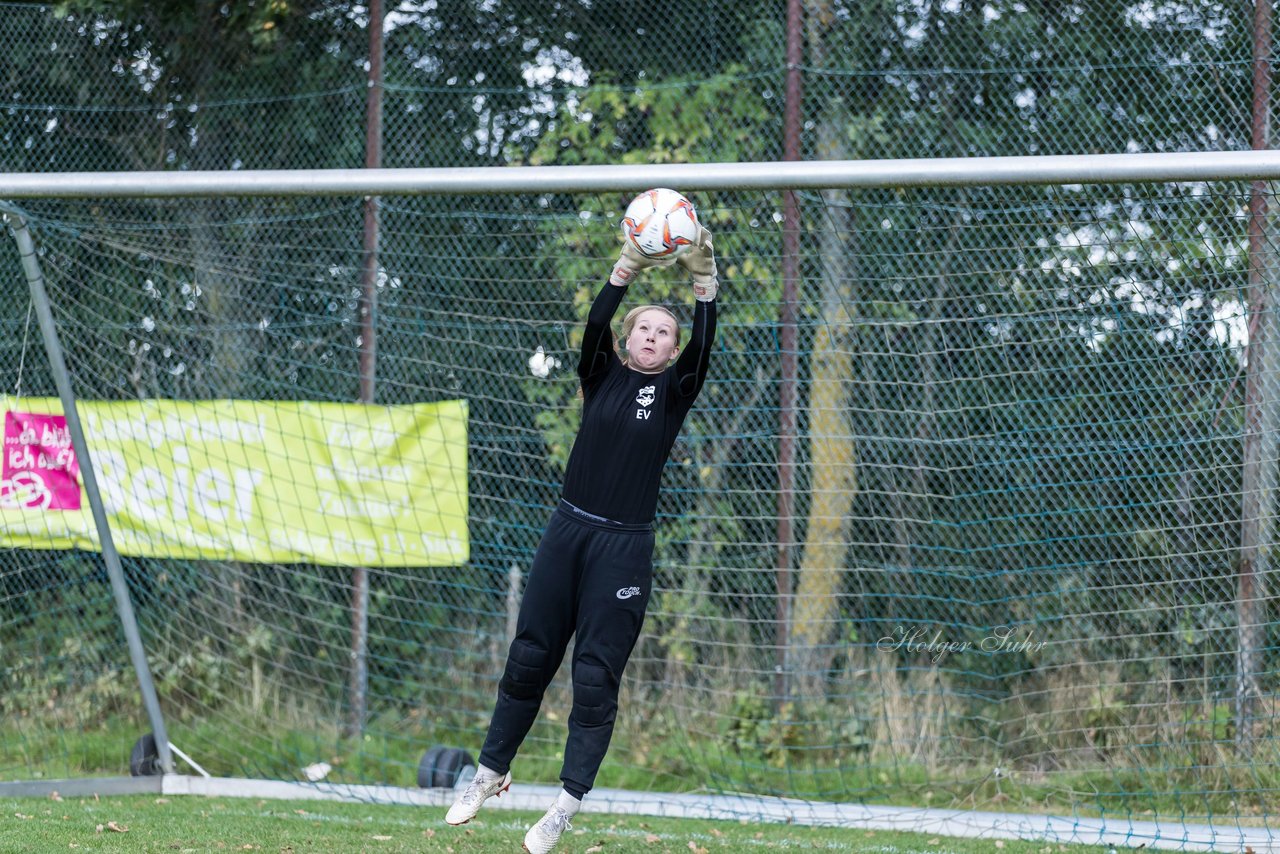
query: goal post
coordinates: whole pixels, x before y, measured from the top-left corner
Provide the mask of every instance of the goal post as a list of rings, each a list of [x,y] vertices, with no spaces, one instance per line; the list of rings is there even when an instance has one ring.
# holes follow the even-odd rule
[[[668,183],[689,191],[867,189],[902,187],[933,187],[1257,180],[1272,180],[1280,170],[1280,152],[1268,150],[1160,153],[822,161],[489,168],[450,167],[361,169],[120,172],[110,173],[0,173],[0,199],[47,198],[159,198],[177,197],[478,195],[508,193],[632,193]]]
[[[1275,151],[955,160],[281,172],[0,175],[0,198],[31,227],[33,249],[0,253],[13,282],[30,281],[21,259],[39,261],[51,331],[65,352],[65,396],[56,359],[40,362],[25,331],[33,299],[13,288],[0,296],[0,392],[6,399],[6,454],[0,498],[0,649],[17,653],[0,683],[1,741],[0,780],[125,774],[119,755],[147,731],[212,777],[182,786],[212,792],[220,778],[256,778],[289,790],[421,802],[473,762],[490,713],[522,578],[557,494],[579,415],[575,366],[585,312],[618,252],[617,221],[634,190],[670,185],[688,194],[714,234],[721,275],[720,325],[709,378],[662,475],[653,600],[629,669],[595,808],[675,809],[774,821],[799,798],[811,820],[926,828],[946,809],[977,834],[1002,826],[1061,840],[1060,825],[1027,815],[1080,816],[1096,834],[1127,833],[1163,847],[1198,839],[1270,840],[1269,794],[1280,777],[1272,572],[1278,415],[1273,196],[1280,160]],[[554,786],[571,697],[558,677],[514,770],[517,781]],[[363,198],[379,196],[375,402],[362,401]],[[24,431],[63,428],[93,457],[79,472],[86,503],[66,489],[65,457],[13,457]],[[630,290],[626,302],[669,304],[687,325],[693,297],[679,271],[654,271]],[[105,578],[133,605],[137,644],[96,610]],[[794,500],[779,504],[782,423],[795,424]],[[363,656],[353,661],[351,568],[365,568]],[[780,309],[788,269],[799,275],[793,327]],[[93,742],[63,735],[105,707]],[[799,250],[787,258],[788,201],[799,211]],[[783,520],[795,535],[785,568],[778,561]],[[359,740],[347,737],[354,702],[367,724]],[[32,474],[63,480],[36,494]],[[792,579],[780,604],[778,572]]]
[[[26,222],[18,211],[0,205],[0,218],[12,234],[30,292],[31,305],[36,314],[70,442],[77,462],[78,475],[91,510],[94,530],[109,578],[117,612],[141,695],[142,703],[155,743],[159,768],[167,774],[174,771],[164,720],[134,613],[133,606],[119,556],[112,539],[106,511],[98,485],[57,330],[51,310],[35,245]],[[11,448],[6,434],[5,453],[9,455]],[[7,459],[3,467],[7,472],[12,467]]]

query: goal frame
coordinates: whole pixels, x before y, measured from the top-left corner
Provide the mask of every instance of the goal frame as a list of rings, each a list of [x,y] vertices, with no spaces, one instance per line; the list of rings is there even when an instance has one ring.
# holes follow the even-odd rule
[[[450,194],[626,192],[661,185],[681,187],[681,191],[850,189],[1251,181],[1262,194],[1262,182],[1280,180],[1280,151],[1115,154],[1068,156],[558,167],[198,171],[106,173],[0,173],[0,214],[15,239],[67,420],[112,585],[116,607],[155,739],[162,776],[154,778],[110,778],[0,782],[0,796],[45,796],[54,791],[64,794],[151,792],[349,800],[443,805],[445,794],[380,787],[313,785],[186,776],[175,773],[172,750],[118,555],[111,543],[111,534],[47,296],[36,245],[18,202],[23,199],[332,196],[364,197]],[[1275,838],[1268,828],[1111,820],[800,802],[753,796],[691,796],[617,791],[590,810],[712,818],[761,817],[765,820],[867,828],[927,827],[930,833],[1126,845],[1142,840],[1153,847],[1212,851],[1223,845],[1270,846]],[[1249,619],[1241,613],[1242,651]],[[531,808],[523,803],[508,803],[507,808]]]

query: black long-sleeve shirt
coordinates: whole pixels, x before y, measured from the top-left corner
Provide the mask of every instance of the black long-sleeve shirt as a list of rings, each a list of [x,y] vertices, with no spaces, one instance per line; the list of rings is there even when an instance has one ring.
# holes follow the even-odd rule
[[[583,511],[625,524],[651,523],[655,514],[662,469],[684,421],[705,380],[716,327],[715,300],[696,303],[690,336],[675,363],[659,374],[647,374],[624,366],[614,351],[610,323],[628,288],[606,284],[594,301],[587,320],[578,370],[583,390],[584,404],[580,428],[568,461],[563,490],[564,499]]]

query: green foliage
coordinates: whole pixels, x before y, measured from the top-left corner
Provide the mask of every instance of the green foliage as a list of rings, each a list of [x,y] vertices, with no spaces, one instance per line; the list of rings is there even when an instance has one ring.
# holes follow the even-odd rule
[[[802,744],[802,729],[799,722],[794,720],[795,708],[791,703],[785,703],[775,713],[761,694],[752,692],[738,694],[727,722],[725,736],[736,751],[747,756],[761,756],[773,767],[782,767],[787,764],[789,752]]]
[[[48,561],[26,580],[27,589],[22,599],[6,601],[0,626],[0,649],[7,664],[0,672],[0,715],[11,720],[42,720],[56,727],[77,727],[132,707],[137,688],[120,643],[121,636],[110,591],[97,561],[72,552]]]
[[[139,0],[62,0],[54,5],[55,13],[62,18],[72,14],[95,15],[142,24],[169,55],[191,62],[208,52],[199,49],[211,35],[216,35],[225,46],[229,40],[239,51],[266,47],[278,40],[280,25],[292,18],[304,18],[332,4],[326,3],[300,3],[295,0],[271,0],[233,4],[166,2],[143,2]]]
[[[903,189],[801,195],[798,434],[805,436],[811,346],[825,318],[841,318],[858,482],[833,661],[816,704],[780,709],[739,678],[774,666],[783,196],[725,191],[694,198],[716,237],[724,288],[714,374],[671,457],[658,525],[659,592],[636,673],[703,694],[708,721],[637,721],[609,779],[805,794],[1035,805],[1077,791],[1122,812],[1152,795],[1152,767],[1216,808],[1272,787],[1273,757],[1221,762],[1230,737],[1234,560],[1239,548],[1243,393],[1239,342],[1223,342],[1217,325],[1247,291],[1245,194],[1237,187]],[[345,570],[135,561],[128,568],[163,701],[220,771],[294,775],[302,758],[335,757],[342,779],[407,779],[418,739],[470,739],[489,710],[509,566],[526,566],[577,429],[575,360],[585,313],[617,250],[616,224],[628,195],[383,199],[377,354],[380,402],[470,397],[473,561],[464,568],[379,576],[371,597],[373,732],[368,747],[339,745],[352,626]],[[807,160],[1247,148],[1249,18],[1214,5],[1142,10],[1113,2],[932,4],[808,3],[802,143]],[[655,164],[770,161],[781,153],[785,36],[780,3],[666,2],[605,14],[601,4],[500,2],[420,4],[387,33],[385,162],[392,166]],[[33,202],[44,262],[62,275],[56,301],[80,395],[110,399],[162,397],[351,400],[358,396],[361,201]],[[0,158],[3,171],[353,167],[363,163],[367,30],[352,6],[329,2],[197,3],[65,0],[56,12],[4,4],[29,24],[5,30],[8,65]],[[104,743],[97,721],[118,714],[136,735],[136,690],[96,557],[9,553],[0,581],[0,714],[21,730],[7,766],[37,767],[40,755],[79,755],[53,727]],[[1055,641],[1039,654],[969,656],[888,713],[842,681],[871,642],[903,622],[970,633],[1012,623]],[[688,282],[678,270],[650,273],[634,296],[689,311]],[[560,726],[542,729],[528,762],[541,779],[555,779]],[[10,341],[22,339],[28,298],[16,287],[0,293]],[[33,342],[24,354],[26,392],[53,390]],[[988,776],[1011,762],[1034,783],[1012,795]],[[796,516],[805,516],[811,459],[800,443]],[[543,380],[524,367],[537,345],[562,362]],[[911,703],[948,702],[942,736]],[[1100,670],[1108,687],[1053,709]],[[98,748],[83,770],[122,767]],[[920,656],[887,652],[895,668],[918,668]]]
[[[765,160],[773,154],[779,134],[778,115],[766,95],[769,81],[753,78],[744,67],[730,67],[707,79],[670,79],[652,87],[636,87],[597,80],[577,101],[565,105],[528,159],[531,165],[582,165],[608,163],[683,163],[723,160],[732,162]]]

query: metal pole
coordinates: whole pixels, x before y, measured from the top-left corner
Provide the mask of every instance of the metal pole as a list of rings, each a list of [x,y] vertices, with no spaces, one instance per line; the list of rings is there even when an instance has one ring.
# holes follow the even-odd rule
[[[115,548],[75,398],[50,306],[34,243],[24,218],[15,211],[0,209],[0,214],[13,233],[30,290],[40,329],[66,419],[81,477],[84,484],[119,616],[156,746],[160,765],[163,773],[173,773],[174,769],[167,731],[143,646],[119,554]]]
[[[1260,693],[1257,677],[1262,668],[1262,651],[1266,643],[1266,602],[1275,482],[1274,408],[1267,373],[1276,359],[1269,293],[1275,268],[1265,182],[1255,181],[1251,189],[1249,230],[1249,287],[1250,337],[1248,342],[1245,384],[1240,557],[1237,590],[1237,647],[1235,697],[1236,745],[1246,753],[1252,749],[1254,704]],[[1271,40],[1272,14],[1270,0],[1255,0],[1251,148],[1262,152],[1270,148]]]
[[[368,618],[369,596],[368,567],[358,566],[352,569],[352,591],[351,596],[352,618],[352,637],[350,683],[350,705],[346,731],[349,737],[355,738],[361,735],[366,717],[366,704],[368,673],[367,665],[368,657]]]
[[[365,195],[363,206],[363,235],[362,298],[360,308],[361,341],[359,355],[360,387],[360,402],[373,403],[375,393],[377,281],[379,238],[379,199],[374,195]],[[370,170],[380,169],[382,165],[383,59],[383,0],[370,0],[370,54],[366,119],[366,147],[365,168]]]
[[[363,203],[363,230],[362,294],[360,304],[359,401],[371,405],[375,399],[377,286],[379,236],[378,197],[366,194]],[[350,715],[347,728],[350,737],[362,734],[366,716],[368,681],[368,613],[370,593],[369,569],[360,565],[352,570],[352,665],[350,677]],[[366,169],[381,168],[382,139],[383,0],[370,0],[368,90],[366,116]]]
[[[594,166],[472,167],[374,169],[202,171],[87,173],[0,173],[0,199],[30,198],[344,196],[474,195],[508,193],[636,192],[652,186],[671,185],[689,191],[795,189],[804,190],[879,188],[1141,183],[1280,179],[1280,151],[1270,150],[1005,157]]]
[[[783,292],[779,312],[780,340],[780,363],[777,523],[775,696],[781,703],[789,694],[787,651],[790,640],[790,611],[793,589],[791,564],[794,542],[794,472],[796,436],[797,332],[796,326],[798,282],[800,275],[800,210],[795,190],[787,190],[784,197],[782,272]],[[801,156],[802,86],[802,0],[788,0],[786,56],[787,69],[784,123],[784,159],[789,162],[799,161]]]

